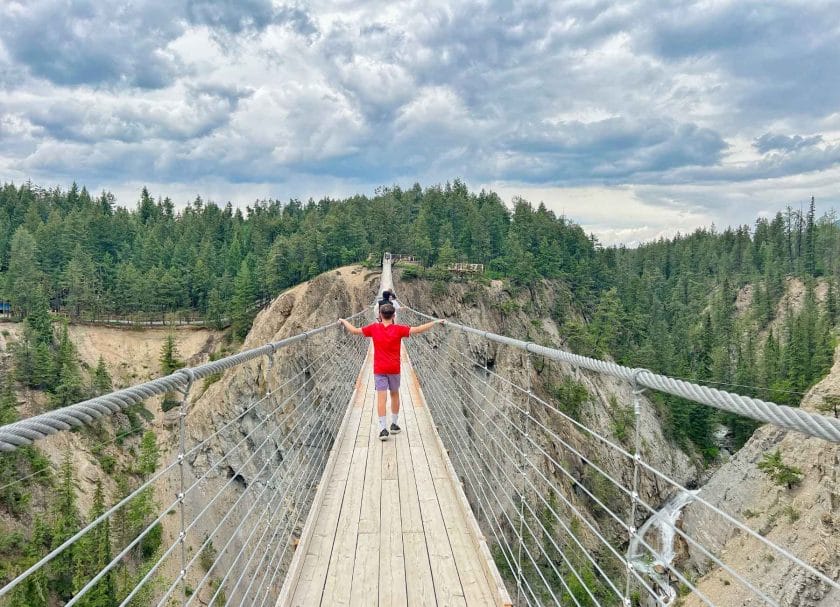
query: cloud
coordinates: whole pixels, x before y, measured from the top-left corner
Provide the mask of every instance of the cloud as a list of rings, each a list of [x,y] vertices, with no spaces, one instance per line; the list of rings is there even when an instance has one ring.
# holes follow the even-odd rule
[[[240,33],[247,30],[263,30],[272,21],[274,13],[271,0],[187,0],[186,7],[186,14],[190,23],[196,25],[205,25],[214,28],[220,28],[232,33]]]
[[[756,139],[753,145],[759,152],[764,153],[775,151],[785,151],[790,152],[817,145],[823,141],[822,135],[816,135],[805,137],[799,135],[789,136],[781,134],[768,133],[762,135]]]
[[[312,0],[306,4],[265,0],[113,0],[7,0],[0,8],[0,175],[97,183],[124,190],[120,184],[155,183],[246,193],[274,184],[290,195],[317,195],[318,183],[334,192],[355,192],[385,183],[433,183],[461,177],[471,184],[502,183],[509,188],[612,192],[602,198],[606,217],[589,222],[601,231],[612,220],[628,239],[657,231],[648,211],[690,212],[688,222],[722,213],[726,205],[757,197],[763,184],[816,183],[840,164],[840,83],[833,65],[840,54],[840,13],[827,1],[762,3],[752,0],[696,4],[678,0],[597,0],[592,2],[407,0],[396,4],[364,0]],[[728,188],[742,193],[740,198],[724,195]]]
[[[33,75],[61,85],[102,84],[124,85],[150,89],[161,88],[171,83],[179,73],[179,62],[166,50],[167,43],[181,34],[183,26],[179,18],[173,19],[169,11],[170,3],[164,0],[152,0],[142,4],[131,2],[116,3],[87,0],[72,0],[67,3],[50,0],[32,0],[25,3],[11,2],[0,6],[0,39],[13,59],[26,67]]]

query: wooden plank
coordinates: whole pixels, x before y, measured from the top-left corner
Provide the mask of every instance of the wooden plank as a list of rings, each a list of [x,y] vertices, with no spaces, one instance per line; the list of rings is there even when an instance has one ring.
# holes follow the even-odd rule
[[[484,573],[478,552],[472,541],[466,520],[459,508],[452,484],[451,479],[434,479],[440,506],[465,598],[468,605],[489,605],[497,603],[490,591],[490,587]]]
[[[376,533],[359,533],[356,548],[356,552],[351,584],[350,585],[350,605],[376,605],[379,596],[380,534]],[[338,590],[346,597],[347,595],[347,587]],[[323,605],[331,605],[336,603],[324,602]]]
[[[394,436],[388,441],[382,443],[381,454],[381,479],[386,480],[391,480],[395,481],[398,479],[397,460],[397,444],[403,441],[399,434]],[[376,429],[378,430],[378,425]]]
[[[355,557],[364,478],[368,453],[368,447],[358,448],[354,452],[344,500],[339,518],[322,597],[320,604],[325,606],[348,604],[348,590],[351,586]]]
[[[404,554],[405,558],[407,603],[409,607],[424,607],[437,604],[434,586],[426,544],[425,534],[412,532],[402,534]]]
[[[485,579],[493,594],[495,604],[504,607],[512,607],[512,601],[490,550],[485,537],[479,526],[459,479],[455,469],[448,455],[443,455],[443,461],[452,482],[451,486],[462,514],[467,524],[471,540],[479,556]],[[445,448],[438,432],[435,430],[433,434],[441,454],[445,453]],[[409,382],[419,386],[413,368],[408,366]],[[425,403],[425,397],[418,386],[415,399]],[[428,407],[424,406],[421,411],[429,412]]]
[[[360,410],[354,407],[355,403],[364,397],[364,390],[360,388],[370,377],[370,362],[372,358],[372,347],[369,349],[356,381],[356,386],[329,456],[305,524],[303,528],[298,546],[307,547],[310,543],[322,513],[330,514],[330,508],[326,508],[327,496],[332,473],[337,469],[345,469],[349,467],[352,441],[345,440],[355,435],[361,415]],[[277,602],[278,606],[288,604],[299,583],[299,577],[304,567],[307,553],[306,549],[296,549]],[[334,486],[331,498],[332,503],[338,500],[337,490]],[[311,569],[309,579],[314,575],[315,570]]]
[[[380,529],[380,521],[381,475],[383,443],[378,438],[378,423],[370,405],[367,409],[370,413],[370,420],[367,424],[367,428],[360,427],[359,437],[365,437],[368,450],[367,467],[364,479],[359,527],[359,533],[378,533]]]
[[[409,398],[404,398],[402,408],[401,416],[403,420],[403,432],[393,441],[396,453],[398,482],[399,486],[402,530],[408,533],[423,533],[423,528],[413,462],[411,456],[409,440],[407,430],[408,420],[406,411],[413,406]]]
[[[466,605],[455,561],[449,541],[448,535],[437,499],[436,491],[426,455],[423,441],[413,407],[406,407],[406,432],[409,439],[420,505],[421,516],[423,525],[436,597],[439,605]]]
[[[398,480],[382,480],[382,504],[379,555],[379,604],[384,607],[391,606],[398,607],[407,605],[406,575],[405,560],[403,549],[403,536],[400,523],[400,496]],[[428,580],[431,584],[431,575]],[[416,575],[412,570],[411,575]]]

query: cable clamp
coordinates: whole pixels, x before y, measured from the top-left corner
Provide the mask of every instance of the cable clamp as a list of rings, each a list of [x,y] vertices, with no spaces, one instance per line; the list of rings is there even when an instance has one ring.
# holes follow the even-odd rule
[[[176,371],[176,373],[185,376],[187,380],[187,383],[185,387],[179,390],[184,397],[185,401],[193,384],[195,379],[195,375],[194,371],[190,368],[183,368]]]
[[[639,379],[642,374],[645,373],[651,374],[651,371],[645,368],[637,368],[633,370],[632,374],[633,394],[637,396],[642,394],[646,387],[640,387],[640,383]]]

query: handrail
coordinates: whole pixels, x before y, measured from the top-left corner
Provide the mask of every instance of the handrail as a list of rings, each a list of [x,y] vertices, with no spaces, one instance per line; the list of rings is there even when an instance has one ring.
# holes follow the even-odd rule
[[[153,396],[184,389],[195,380],[204,378],[260,357],[274,354],[277,350],[341,325],[336,321],[317,328],[274,342],[191,368],[182,368],[169,375],[22,420],[0,427],[0,451],[9,452],[55,433],[90,424],[103,417],[117,413],[132,405],[143,401]],[[350,319],[362,316],[367,310],[353,315]]]
[[[631,382],[635,381],[639,386],[666,393],[732,413],[840,444],[840,420],[797,408],[785,406],[673,378],[644,369],[626,367],[618,364],[579,355],[478,329],[458,323],[447,321],[447,325],[465,333],[478,335],[488,340],[517,348],[548,358]],[[421,317],[431,320],[438,320],[433,316],[402,306]]]

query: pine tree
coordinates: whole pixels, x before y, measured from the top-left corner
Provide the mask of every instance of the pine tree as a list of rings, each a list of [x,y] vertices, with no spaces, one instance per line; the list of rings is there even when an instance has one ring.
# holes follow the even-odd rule
[[[94,372],[92,386],[92,391],[94,396],[99,396],[111,392],[113,388],[112,380],[105,364],[104,360],[101,355],[98,360],[97,366]]]
[[[451,240],[448,239],[443,242],[437,255],[436,265],[445,268],[456,263],[458,259],[457,252],[454,247]]]
[[[34,305],[33,297],[35,296],[34,287],[40,284],[41,277],[36,258],[36,249],[37,245],[34,237],[24,226],[20,226],[16,230],[11,240],[8,267],[5,273],[5,285],[3,291],[4,297],[10,301],[14,312],[24,318],[28,316]]]
[[[57,408],[67,406],[83,400],[84,396],[84,388],[76,356],[75,348],[69,338],[67,324],[63,323],[59,343],[56,364],[58,377],[52,401],[53,406]]]
[[[77,506],[75,485],[71,453],[67,450],[62,461],[59,472],[59,483],[56,489],[53,511],[52,538],[52,548],[56,548],[73,535],[79,530],[81,521]],[[73,594],[73,578],[78,547],[71,544],[52,561],[51,576],[56,591],[61,599],[67,600]]]
[[[47,607],[50,603],[50,596],[46,568],[42,567],[28,577],[12,591],[9,604],[10,607]],[[40,516],[36,514],[32,528],[32,534],[26,545],[22,566],[28,567],[38,562],[49,549],[51,544],[50,531],[48,527]]]
[[[623,309],[616,289],[612,288],[602,294],[594,313],[590,328],[597,351],[601,355],[609,355],[616,358],[621,354],[618,350],[620,331],[623,324]]]
[[[83,310],[96,311],[99,288],[93,259],[81,244],[77,244],[73,255],[63,273],[61,283],[67,293],[65,303],[72,317],[79,318]]]
[[[813,277],[817,275],[816,244],[815,206],[815,201],[812,195],[806,220],[805,239],[805,249],[804,253],[805,257],[804,265],[805,271],[808,275]]]
[[[74,579],[74,592],[78,593],[92,578],[109,564],[111,560],[110,520],[106,518],[79,540]],[[78,604],[84,607],[107,607],[116,603],[116,593],[113,570],[105,574],[80,600]],[[90,513],[90,522],[102,515],[105,511],[104,494],[101,481],[97,478],[93,502]]]
[[[162,375],[166,376],[183,367],[184,363],[179,359],[180,355],[177,349],[174,335],[170,333],[166,338],[161,350],[160,361]]]
[[[250,327],[253,313],[250,309],[255,300],[255,291],[252,276],[247,261],[243,260],[240,265],[239,270],[234,281],[234,292],[230,307],[231,313],[231,323],[232,331],[235,337],[241,339],[245,338]]]
[[[157,468],[159,457],[159,451],[156,440],[156,436],[153,431],[149,430],[144,433],[140,445],[139,467],[138,472],[142,475],[144,479],[149,477]]]

